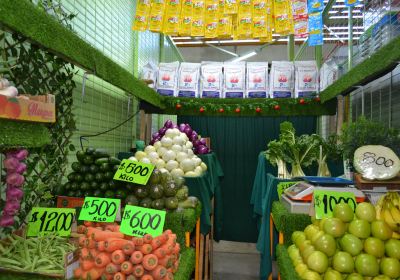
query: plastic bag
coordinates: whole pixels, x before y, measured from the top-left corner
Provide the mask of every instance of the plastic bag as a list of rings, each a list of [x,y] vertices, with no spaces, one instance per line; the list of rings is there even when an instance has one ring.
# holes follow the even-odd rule
[[[293,95],[294,73],[294,66],[292,62],[284,61],[273,61],[272,63],[270,75],[270,98],[291,98]]]
[[[177,90],[176,88],[177,84],[177,77],[179,65],[178,61],[170,63],[160,63],[159,66],[157,81],[157,91],[160,95],[167,96],[176,96]]]
[[[320,70],[320,91],[324,90],[325,89],[334,82],[338,79],[339,73],[339,69],[337,64],[332,60],[327,60],[322,66]]]
[[[268,97],[268,62],[248,62],[247,65],[246,83],[247,85],[246,96],[249,98],[264,98]]]
[[[235,63],[224,63],[224,98],[244,98],[245,92],[245,80],[246,62],[239,62]]]
[[[222,73],[223,65],[222,63],[208,62],[203,62],[201,69],[201,98],[222,98],[222,83],[223,79]]]
[[[200,72],[200,64],[198,63],[181,63],[179,70],[178,91],[178,97],[198,97],[199,74]]]
[[[318,82],[317,84],[318,76],[318,69],[315,61],[295,61],[295,98],[303,97],[310,98],[317,96],[318,86]]]
[[[148,63],[142,67],[142,70],[140,74],[140,79],[144,80],[153,81],[153,83],[147,85],[150,86],[148,87],[154,88],[156,83],[157,73],[157,67],[153,64],[149,62],[150,63]]]

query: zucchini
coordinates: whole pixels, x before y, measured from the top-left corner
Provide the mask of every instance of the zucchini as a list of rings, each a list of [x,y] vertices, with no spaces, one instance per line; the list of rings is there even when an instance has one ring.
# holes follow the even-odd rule
[[[110,157],[108,163],[109,161],[110,165],[119,165],[121,162],[122,161],[115,157]]]
[[[72,170],[76,172],[80,172],[81,166],[82,165],[78,162],[73,162],[71,165]]]
[[[104,149],[95,149],[94,153],[93,154],[94,157],[97,158],[104,158],[108,157],[106,158],[110,157],[109,153]]]
[[[106,158],[102,157],[104,158],[99,158],[95,160],[95,164],[98,165],[100,165],[104,163],[108,163],[108,158]]]

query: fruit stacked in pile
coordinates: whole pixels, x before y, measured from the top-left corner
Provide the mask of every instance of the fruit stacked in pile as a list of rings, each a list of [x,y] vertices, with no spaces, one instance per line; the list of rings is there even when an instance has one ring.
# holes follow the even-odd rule
[[[67,176],[68,182],[56,190],[56,195],[63,195],[75,197],[84,197],[89,196],[112,198],[120,198],[125,199],[127,195],[127,191],[123,182],[115,181],[114,182],[113,177],[119,166],[120,160],[112,156],[103,149],[88,148],[84,151],[78,151],[76,154],[77,162],[74,162],[70,165],[73,171]]]
[[[85,234],[79,238],[80,254],[79,267],[73,271],[75,279],[89,279],[93,280],[102,279],[127,280],[173,280],[179,265],[180,244],[176,242],[176,235],[169,230],[164,231],[161,235],[154,238],[147,234],[141,238],[128,236],[121,233],[117,224],[105,223],[97,223],[85,222],[85,226],[79,226],[78,232]]]
[[[393,238],[400,239],[400,195],[396,192],[389,192],[385,195],[381,196],[379,200],[376,205],[377,219],[385,221],[390,227],[393,231]]]
[[[173,210],[181,208],[185,209],[188,208],[195,208],[198,203],[198,199],[195,197],[188,197],[189,192],[188,187],[184,185],[185,181],[183,177],[175,177],[168,173],[162,173],[158,170],[154,170],[146,186],[129,184],[132,186],[133,194],[128,195],[125,201],[126,204],[161,210],[165,209],[169,210]]]
[[[328,280],[338,280],[343,279],[352,280],[375,279],[373,280],[397,279],[400,275],[400,240],[392,238],[393,231],[385,221],[377,220],[374,205],[365,202],[357,205],[355,215],[348,204],[341,203],[336,205],[333,212],[333,217],[320,220],[314,220],[312,224],[306,227],[304,232],[296,231],[292,234],[293,245],[289,246],[288,252],[298,274],[302,279],[313,280],[323,279]]]

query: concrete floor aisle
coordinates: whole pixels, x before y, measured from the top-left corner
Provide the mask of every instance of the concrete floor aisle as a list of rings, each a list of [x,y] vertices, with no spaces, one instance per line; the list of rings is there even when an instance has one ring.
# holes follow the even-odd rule
[[[259,267],[260,257],[259,253],[256,249],[255,244],[250,243],[246,243],[223,241],[218,242],[214,242],[214,269],[214,280],[259,280]]]

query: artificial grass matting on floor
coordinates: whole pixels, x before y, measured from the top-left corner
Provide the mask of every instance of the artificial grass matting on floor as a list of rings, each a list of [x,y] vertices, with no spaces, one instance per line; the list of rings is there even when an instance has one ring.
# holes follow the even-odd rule
[[[277,245],[276,250],[276,254],[277,262],[281,280],[299,280],[301,279],[296,272],[291,260],[288,254],[287,248],[283,245]]]
[[[61,57],[67,61],[89,71],[93,74],[112,84],[145,101],[158,107],[162,106],[160,97],[154,90],[149,88],[145,83],[137,79],[133,75],[79,37],[79,36],[72,31],[68,29],[49,15],[27,0],[0,0],[0,23],[11,30],[19,33],[53,53]]]

